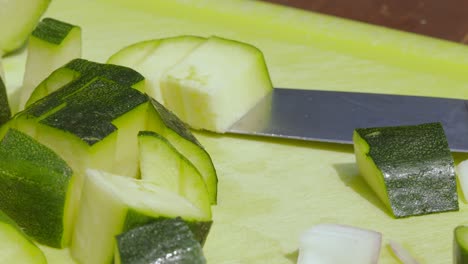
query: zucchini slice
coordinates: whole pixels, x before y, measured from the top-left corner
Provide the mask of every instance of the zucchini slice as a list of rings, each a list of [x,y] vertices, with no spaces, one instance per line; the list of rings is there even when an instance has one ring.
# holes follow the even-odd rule
[[[147,181],[152,182],[161,187],[169,190],[182,196],[207,214],[211,216],[211,207],[209,195],[204,180],[194,165],[186,158],[175,149],[169,141],[157,133],[148,131],[142,131],[138,134],[139,144],[141,179]]]
[[[0,72],[0,126],[7,122],[11,117],[11,111],[9,103],[8,96],[5,84],[3,80]],[[0,67],[0,71],[1,71],[1,65]]]
[[[148,111],[147,130],[156,132],[165,138],[184,156],[199,170],[205,182],[210,198],[211,204],[216,204],[217,200],[217,185],[218,181],[216,171],[210,155],[193,135],[190,130],[180,119],[161,104],[152,98],[151,102],[151,106]]]
[[[157,221],[135,228],[117,236],[116,239],[115,264],[132,264],[136,263],[145,264],[157,263],[164,264],[171,264],[175,263],[182,264],[202,264],[206,263],[202,248],[199,242],[195,240],[194,236],[186,223],[179,218]]]
[[[455,170],[453,158],[449,149],[444,131],[440,123],[429,123],[420,125],[408,126],[386,127],[355,129],[353,137],[356,159],[361,175],[395,217],[404,217],[432,213],[458,210],[458,196],[456,186]]]
[[[81,57],[81,27],[50,18],[44,18],[36,27],[29,38],[28,45],[27,59],[22,88],[21,89],[18,109],[22,110],[34,89],[43,80],[52,72],[58,68],[64,65],[73,59]]]
[[[38,22],[40,18],[46,10],[51,0],[5,0],[0,2],[0,24],[4,25],[0,31],[0,57],[4,54],[16,50],[22,46]]]
[[[93,264],[109,263],[113,260],[115,245],[115,236],[131,229],[150,222],[160,218],[168,218],[181,217],[186,221],[193,222],[192,226],[204,231],[204,238],[208,233],[208,228],[211,224],[211,217],[185,199],[176,194],[149,182],[111,174],[102,171],[88,170],[83,192],[79,213],[72,240],[71,252],[75,259],[82,263]]]
[[[463,264],[468,263],[468,226],[460,225],[455,228],[454,231],[453,253],[453,263],[458,264]]]
[[[210,37],[186,56],[181,61],[164,73],[161,79],[162,96],[166,107],[175,113],[180,119],[196,129],[203,129],[223,133],[234,123],[238,120],[260,100],[272,90],[272,85],[262,52],[255,47],[248,44],[217,37]]]
[[[134,69],[141,73],[149,82],[147,93],[152,97],[164,105],[160,87],[160,78],[164,72],[182,59],[196,47],[206,39],[201,37],[187,35],[189,36],[179,36],[167,38],[144,41],[133,44],[120,50],[114,54],[108,59],[107,63],[126,66]]]
[[[15,222],[3,212],[0,210],[0,263],[18,263],[41,264],[47,264],[47,260],[43,253],[27,236]]]
[[[74,186],[74,177],[72,169],[54,152],[27,135],[14,129],[10,129],[0,143],[0,209],[11,217],[22,229],[28,235],[41,243],[52,247],[61,248],[67,245],[70,239],[72,218],[75,205],[70,195]]]

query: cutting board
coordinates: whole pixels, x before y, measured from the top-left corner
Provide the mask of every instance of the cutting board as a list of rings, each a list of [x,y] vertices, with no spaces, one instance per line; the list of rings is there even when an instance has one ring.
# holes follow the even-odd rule
[[[112,54],[126,45],[139,41],[185,34],[205,36],[215,35],[248,42],[257,46],[264,52],[275,87],[406,94],[463,98],[468,100],[468,47],[457,44],[299,10],[254,1],[216,0],[141,0],[137,1],[111,0],[53,0],[46,15],[82,26],[83,32],[83,58],[103,62]],[[205,246],[205,253],[209,263],[295,263],[297,259],[298,239],[302,232],[318,223],[337,223],[366,228],[381,232],[384,239],[379,263],[399,263],[386,245],[390,239],[402,244],[422,263],[451,263],[453,228],[460,224],[468,224],[468,205],[460,199],[460,211],[399,219],[392,218],[381,203],[359,176],[351,146],[197,132],[196,135],[212,156],[219,178],[219,203],[214,209],[214,225]],[[23,51],[4,59],[7,84],[12,95],[21,84],[26,56]],[[67,250],[56,250],[43,247],[51,263],[72,263]],[[460,154],[453,154],[457,162],[468,158]]]

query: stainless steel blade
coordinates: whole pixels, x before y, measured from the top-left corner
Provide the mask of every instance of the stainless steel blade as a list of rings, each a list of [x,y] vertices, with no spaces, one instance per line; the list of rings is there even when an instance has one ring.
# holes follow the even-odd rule
[[[468,119],[467,100],[443,98],[364,93],[308,90],[287,89],[275,88],[273,92],[262,100],[241,119],[230,128],[228,133],[243,134],[315,141],[351,144],[353,131],[356,128],[404,125],[412,125],[433,122],[442,122],[450,148],[453,152],[468,152]]]

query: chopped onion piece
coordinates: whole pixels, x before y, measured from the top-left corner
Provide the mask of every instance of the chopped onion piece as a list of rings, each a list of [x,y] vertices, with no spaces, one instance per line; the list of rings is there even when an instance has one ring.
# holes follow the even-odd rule
[[[320,224],[303,233],[300,239],[300,244],[298,264],[332,264],[336,263],[359,264],[377,264],[379,259],[382,239],[382,234],[374,231],[349,226],[333,224]]]
[[[389,243],[390,247],[395,255],[400,261],[403,264],[419,264],[419,262],[413,258],[409,252],[402,246],[398,243],[394,241],[389,241]]]
[[[468,200],[468,160],[465,160],[458,164],[457,168],[456,166],[456,171],[460,185],[465,200]]]

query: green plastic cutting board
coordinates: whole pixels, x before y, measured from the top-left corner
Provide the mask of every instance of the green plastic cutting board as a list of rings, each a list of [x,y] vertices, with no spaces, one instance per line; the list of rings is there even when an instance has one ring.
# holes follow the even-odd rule
[[[456,44],[297,10],[254,1],[197,0],[132,0],[53,0],[46,15],[80,25],[83,30],[83,57],[103,63],[112,53],[127,45],[139,41],[185,34],[206,36],[215,35],[249,42],[263,49],[275,87],[410,94],[449,97],[468,98],[468,47]],[[382,232],[384,236],[380,263],[398,263],[386,245],[390,239],[402,244],[422,263],[451,263],[452,231],[456,225],[468,223],[468,205],[460,200],[461,211],[400,219],[393,219],[358,175],[352,147],[329,144],[197,133],[200,140],[211,154],[219,175],[219,205],[214,208],[214,225],[204,249],[209,263],[295,263],[297,258],[298,238],[302,232],[318,223],[336,223],[352,225]],[[4,59],[7,83],[12,93],[21,84],[25,60],[24,51]],[[66,251],[44,248],[50,263],[72,263]],[[468,157],[456,155],[457,162]]]

